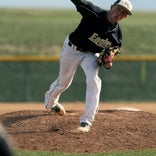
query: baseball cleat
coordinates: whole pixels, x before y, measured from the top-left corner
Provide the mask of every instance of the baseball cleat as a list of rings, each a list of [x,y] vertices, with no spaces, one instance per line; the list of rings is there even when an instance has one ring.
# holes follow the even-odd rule
[[[77,130],[83,132],[88,132],[90,129],[90,125],[89,124],[85,122],[81,122],[79,128],[78,126]]]
[[[51,113],[52,112],[56,113],[62,116],[63,116],[67,113],[66,112],[64,108],[61,104],[57,103],[55,103],[51,109]]]

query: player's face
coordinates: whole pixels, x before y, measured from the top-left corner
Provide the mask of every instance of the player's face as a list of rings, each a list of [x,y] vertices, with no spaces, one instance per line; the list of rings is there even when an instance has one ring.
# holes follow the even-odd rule
[[[117,22],[122,20],[122,19],[127,17],[128,13],[127,12],[122,6],[116,5],[112,5],[110,10],[108,14],[108,18],[109,22],[113,23],[111,24],[117,23]]]

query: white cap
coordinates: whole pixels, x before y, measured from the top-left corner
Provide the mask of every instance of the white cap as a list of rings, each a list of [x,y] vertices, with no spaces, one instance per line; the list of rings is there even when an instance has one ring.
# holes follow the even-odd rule
[[[130,1],[128,0],[118,0],[113,4],[115,5],[119,5],[123,7],[124,7],[128,14],[128,15],[132,15],[132,11],[131,13],[132,9],[132,5]]]

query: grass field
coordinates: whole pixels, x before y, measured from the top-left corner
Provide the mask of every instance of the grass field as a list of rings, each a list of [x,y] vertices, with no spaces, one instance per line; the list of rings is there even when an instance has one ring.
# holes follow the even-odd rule
[[[74,10],[31,10],[9,9],[0,9],[0,55],[13,54],[23,55],[32,54],[53,55],[57,55],[60,53],[63,42],[67,34],[74,30],[82,17]],[[129,17],[121,22],[121,27],[123,31],[123,46],[122,50],[126,55],[135,54],[156,54],[156,38],[155,40],[156,33],[155,29],[156,25],[156,19],[155,21],[156,12],[144,12],[146,13],[138,12],[134,12],[134,15]]]
[[[156,149],[154,150],[149,150],[139,151],[123,152],[106,153],[93,154],[89,153],[91,154],[73,154],[65,153],[67,154],[63,153],[45,152],[25,151],[17,151],[17,156],[155,156],[156,154]]]

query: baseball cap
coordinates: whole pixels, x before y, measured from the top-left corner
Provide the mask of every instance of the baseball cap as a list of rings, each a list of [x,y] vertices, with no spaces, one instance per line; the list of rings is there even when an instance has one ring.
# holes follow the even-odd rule
[[[114,4],[114,5],[118,5],[123,7],[124,9],[125,7],[126,12],[127,10],[128,15],[132,15],[132,11],[131,13],[132,9],[132,5],[130,1],[128,0],[117,0]]]

